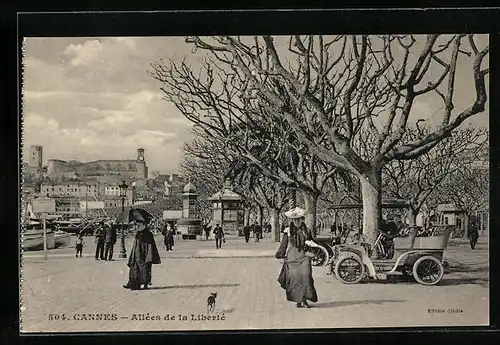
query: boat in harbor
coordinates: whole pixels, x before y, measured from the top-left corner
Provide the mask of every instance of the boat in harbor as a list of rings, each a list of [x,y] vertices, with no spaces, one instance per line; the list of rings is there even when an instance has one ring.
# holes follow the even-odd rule
[[[22,231],[22,246],[23,250],[43,250],[44,243],[43,232],[44,234],[43,226],[43,222],[39,219],[32,217],[25,222]],[[47,249],[51,249],[55,248],[54,224],[50,221],[46,221],[47,248]]]
[[[70,246],[71,242],[71,234],[68,233],[63,231],[55,231],[54,234],[55,247],[57,248]]]
[[[67,233],[78,233],[84,228],[85,224],[86,223],[84,219],[78,218],[70,218],[72,219],[62,220],[55,220],[53,223],[55,227],[56,230],[63,231]]]
[[[27,230],[22,233],[22,246],[23,250],[43,250],[44,244],[43,229],[33,229],[31,230]],[[54,231],[47,229],[46,233],[47,239],[47,249],[53,249],[56,247],[55,236]]]

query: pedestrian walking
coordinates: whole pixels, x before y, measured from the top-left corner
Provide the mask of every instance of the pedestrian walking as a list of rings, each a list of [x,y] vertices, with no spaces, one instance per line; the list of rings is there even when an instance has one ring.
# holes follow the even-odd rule
[[[220,249],[222,245],[222,243],[224,239],[224,233],[222,228],[218,223],[213,232],[215,236],[216,248],[216,249]]]
[[[209,238],[211,230],[211,226],[206,225],[204,229],[207,242],[209,239]]]
[[[76,257],[82,257],[82,254],[84,243],[83,235],[80,233],[77,238],[75,244],[76,253]]]
[[[244,228],[244,234],[246,243],[248,243],[249,242],[250,234],[251,227],[248,225],[247,224]]]
[[[309,308],[308,300],[314,302],[318,301],[317,293],[314,284],[312,273],[312,267],[309,253],[306,253],[306,241],[311,240],[312,236],[305,225],[304,220],[305,210],[300,208],[295,208],[285,213],[291,220],[289,227],[285,229],[282,241],[275,257],[279,259],[284,259],[283,266],[278,278],[280,285],[286,292],[286,297],[288,301],[296,302],[296,307],[302,307]],[[295,225],[294,220],[298,220],[300,226]]]
[[[101,222],[98,227],[95,233],[95,239],[96,247],[95,256],[95,260],[104,260],[104,251],[105,241],[104,243],[105,235],[103,227],[105,223]]]
[[[476,222],[473,221],[469,226],[467,232],[467,234],[469,241],[471,249],[474,250],[478,240],[479,234],[478,228]]]
[[[258,243],[262,236],[262,226],[256,222],[255,223],[253,226],[253,230],[256,244],[257,243]]]
[[[165,249],[166,251],[170,251],[174,250],[172,248],[174,245],[174,233],[172,228],[170,224],[168,223],[167,223],[164,230],[164,241]]]
[[[128,261],[129,273],[129,279],[126,285],[122,287],[133,290],[139,290],[143,284],[146,290],[151,283],[152,273],[152,264],[161,264],[161,261],[154,237],[147,223],[140,221],[142,222],[137,222],[137,232]]]
[[[105,248],[104,259],[107,261],[114,261],[113,257],[114,249],[114,245],[116,244],[117,238],[117,233],[116,226],[107,224],[105,227],[105,237],[104,235]]]

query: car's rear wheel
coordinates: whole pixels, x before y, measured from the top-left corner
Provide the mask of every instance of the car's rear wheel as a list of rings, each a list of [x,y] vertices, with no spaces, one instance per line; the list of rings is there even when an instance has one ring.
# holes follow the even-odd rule
[[[444,268],[440,260],[432,256],[424,256],[417,259],[413,267],[413,276],[416,281],[421,284],[429,286],[434,285],[440,282],[444,274]]]

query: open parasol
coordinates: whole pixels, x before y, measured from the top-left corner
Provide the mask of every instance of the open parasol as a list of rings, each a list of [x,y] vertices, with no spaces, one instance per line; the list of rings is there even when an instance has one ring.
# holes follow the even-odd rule
[[[308,212],[304,209],[299,207],[295,207],[295,208],[285,212],[285,216],[292,219],[304,217],[307,213]]]
[[[147,211],[143,209],[136,208],[132,208],[127,210],[126,210],[118,216],[116,220],[115,219],[115,224],[127,224],[131,223],[135,221],[137,222],[148,223],[153,219],[154,219],[154,216]]]

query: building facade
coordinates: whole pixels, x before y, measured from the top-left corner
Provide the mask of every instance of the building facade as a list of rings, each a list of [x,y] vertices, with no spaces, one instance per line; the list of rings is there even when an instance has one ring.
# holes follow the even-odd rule
[[[57,183],[42,183],[40,188],[40,192],[41,196],[50,197],[74,197],[79,198],[99,196],[99,185],[95,183],[68,182],[67,182],[61,182]]]
[[[69,217],[78,217],[81,215],[80,210],[80,203],[79,199],[75,198],[67,197],[55,197],[55,208],[56,214]]]
[[[241,209],[241,196],[233,191],[231,184],[227,180],[224,185],[223,190],[218,192],[207,199],[212,202],[212,210],[213,214],[212,218],[212,222],[214,226],[218,224],[222,227],[225,234],[233,236],[237,236],[240,235],[243,228],[244,215]]]
[[[106,185],[108,186],[104,186],[104,195],[107,196],[119,196],[120,194],[120,189],[118,185]]]
[[[468,229],[469,223],[469,218],[466,214],[466,212],[462,210],[454,204],[441,204],[437,206],[438,220],[439,224],[444,225],[455,225],[455,237],[463,237]]]

